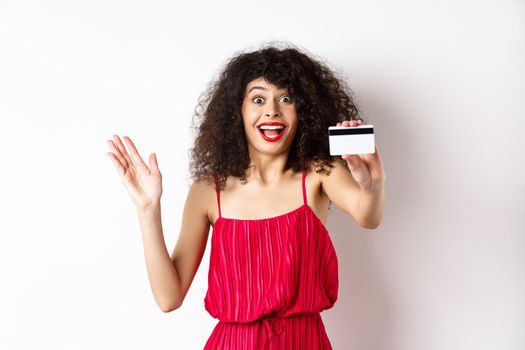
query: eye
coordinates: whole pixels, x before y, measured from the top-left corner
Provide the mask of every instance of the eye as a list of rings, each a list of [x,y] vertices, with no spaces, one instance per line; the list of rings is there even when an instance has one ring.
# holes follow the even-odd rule
[[[291,97],[287,96],[283,96],[281,99],[283,102],[288,103],[292,103],[293,101]]]
[[[262,103],[263,99],[264,98],[258,97],[256,97],[252,99],[253,102],[257,104],[258,104]],[[262,102],[256,102],[260,100]]]

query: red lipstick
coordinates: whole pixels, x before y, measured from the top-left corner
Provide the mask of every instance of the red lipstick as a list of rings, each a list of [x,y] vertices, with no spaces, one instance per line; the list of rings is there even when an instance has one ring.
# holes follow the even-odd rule
[[[275,142],[279,140],[283,135],[284,133],[284,129],[287,127],[283,124],[278,122],[265,122],[257,126],[257,128],[259,132],[264,139],[269,142]],[[261,131],[261,126],[280,126],[282,127],[281,132],[277,135],[272,137],[266,136],[262,130]]]

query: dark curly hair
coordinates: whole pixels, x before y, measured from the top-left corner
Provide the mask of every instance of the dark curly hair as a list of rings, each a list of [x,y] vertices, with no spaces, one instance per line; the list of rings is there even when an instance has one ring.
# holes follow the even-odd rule
[[[217,78],[210,83],[206,91],[200,96],[192,121],[192,129],[197,132],[194,145],[190,150],[190,171],[192,179],[212,181],[216,175],[219,179],[219,185],[222,190],[228,176],[238,177],[241,181],[246,182],[246,172],[250,163],[241,110],[245,89],[248,83],[260,77],[280,88],[286,88],[295,102],[298,119],[298,125],[285,168],[298,172],[309,168],[313,164],[318,172],[330,173],[334,157],[329,154],[328,128],[344,120],[355,120],[359,113],[352,97],[352,92],[346,84],[344,79],[339,77],[324,63],[292,45],[288,43],[282,48],[273,43],[255,51],[235,54],[222,68]]]

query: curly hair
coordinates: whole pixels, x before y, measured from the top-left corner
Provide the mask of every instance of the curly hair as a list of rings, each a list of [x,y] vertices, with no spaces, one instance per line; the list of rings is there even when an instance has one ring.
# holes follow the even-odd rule
[[[255,51],[237,53],[225,63],[215,80],[210,82],[205,92],[200,96],[192,121],[192,128],[197,134],[194,145],[190,150],[190,172],[193,180],[204,179],[210,182],[215,177],[219,177],[219,188],[223,190],[228,176],[238,177],[242,182],[246,182],[246,172],[250,162],[241,109],[245,90],[248,83],[260,77],[279,88],[286,88],[295,102],[298,119],[298,125],[285,168],[298,172],[315,164],[317,172],[330,173],[334,159],[329,153],[328,127],[344,120],[355,120],[359,113],[351,92],[344,79],[338,76],[321,60],[313,57],[290,43],[281,48],[273,43]]]

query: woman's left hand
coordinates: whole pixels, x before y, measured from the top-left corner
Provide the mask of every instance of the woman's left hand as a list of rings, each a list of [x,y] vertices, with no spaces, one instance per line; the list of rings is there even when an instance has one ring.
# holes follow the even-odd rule
[[[340,157],[345,160],[352,175],[355,180],[363,190],[369,189],[375,186],[375,185],[384,181],[385,175],[380,155],[376,144],[375,146],[375,153],[371,154],[344,154]],[[364,124],[361,118],[357,120],[345,121],[336,124],[338,126],[356,126]]]

